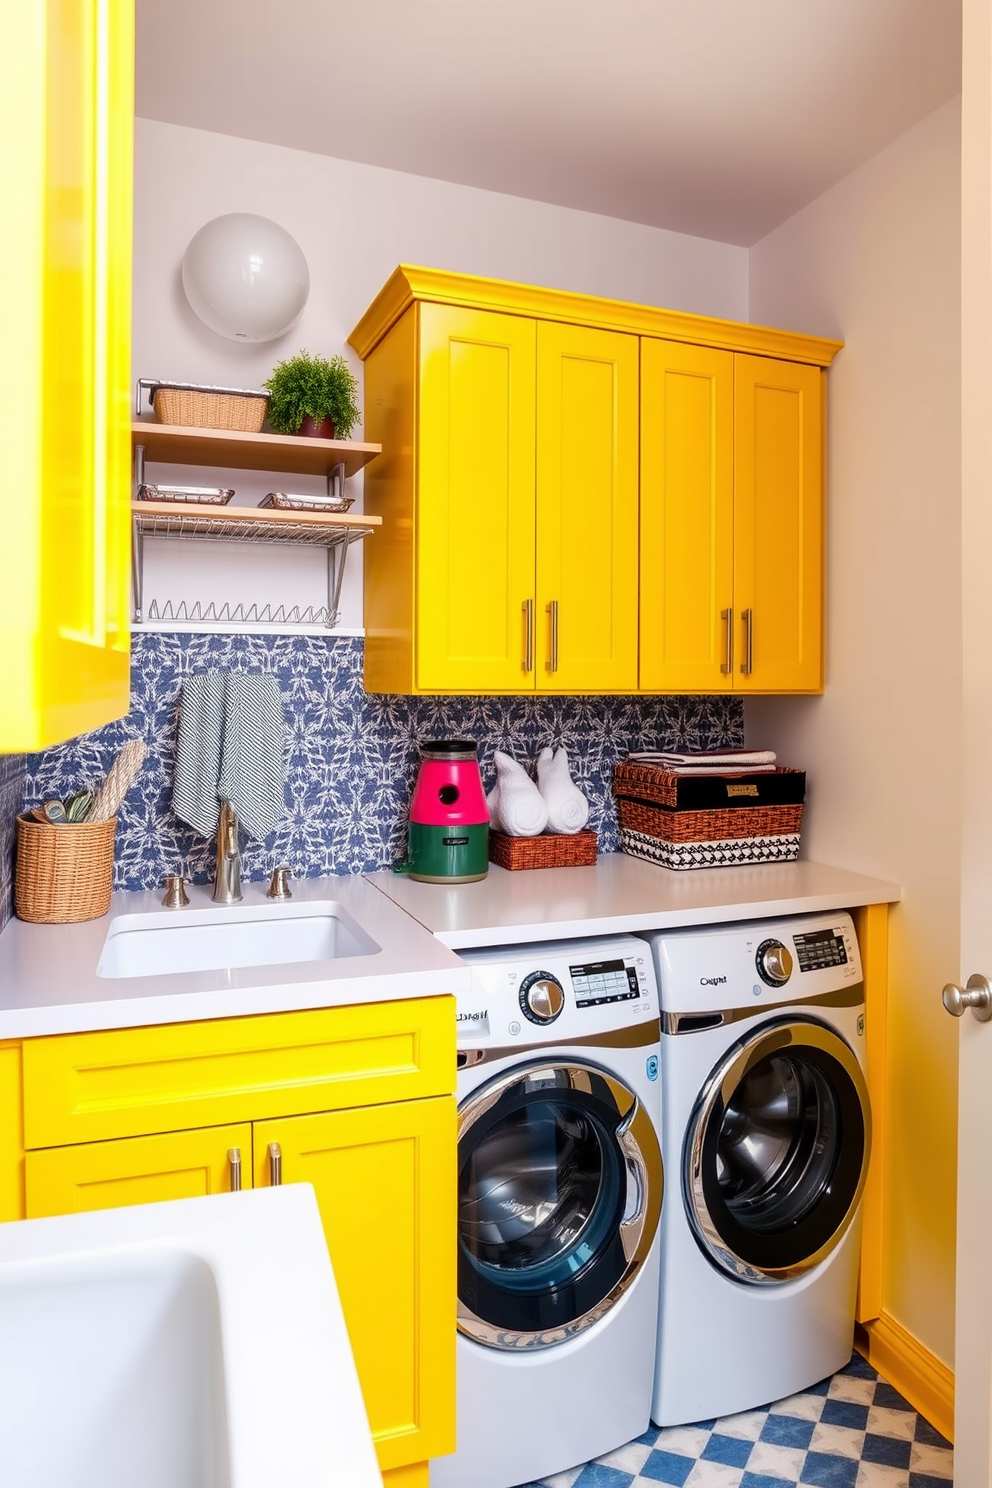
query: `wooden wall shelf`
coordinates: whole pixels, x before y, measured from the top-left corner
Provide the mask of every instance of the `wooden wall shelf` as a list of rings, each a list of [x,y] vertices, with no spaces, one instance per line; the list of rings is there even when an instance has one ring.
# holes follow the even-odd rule
[[[165,425],[139,419],[132,423],[132,444],[143,447],[146,461],[324,476],[336,465],[343,464],[345,477],[351,477],[381,453],[382,445],[376,444]]]

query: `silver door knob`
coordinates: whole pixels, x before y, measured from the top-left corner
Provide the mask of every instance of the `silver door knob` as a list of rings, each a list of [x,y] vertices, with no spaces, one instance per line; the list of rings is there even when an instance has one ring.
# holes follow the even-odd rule
[[[942,1004],[952,1016],[960,1019],[968,1008],[979,1022],[992,1021],[992,987],[987,979],[979,974],[973,974],[968,980],[964,989],[953,983],[946,984],[942,991]]]

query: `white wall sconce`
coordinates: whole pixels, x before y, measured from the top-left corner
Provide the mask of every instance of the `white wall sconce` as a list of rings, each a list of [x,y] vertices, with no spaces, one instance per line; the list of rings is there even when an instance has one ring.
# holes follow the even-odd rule
[[[236,341],[267,342],[285,334],[300,318],[309,294],[310,277],[306,259],[293,237],[274,221],[253,214],[231,213],[208,221],[191,239],[182,261],[182,282],[189,304],[199,319],[216,334]]]

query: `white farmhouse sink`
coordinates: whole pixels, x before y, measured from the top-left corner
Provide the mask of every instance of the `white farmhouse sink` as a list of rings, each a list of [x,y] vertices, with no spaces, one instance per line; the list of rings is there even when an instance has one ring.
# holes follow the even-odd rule
[[[351,1488],[382,1488],[377,1463],[313,1190],[308,1184],[288,1186],[0,1225],[0,1482],[19,1488]]]
[[[21,1488],[97,1485],[101,1488],[173,1488],[182,1485],[223,1488],[230,1484],[227,1422],[217,1289],[211,1268],[197,1256],[179,1250],[153,1249],[131,1253],[87,1253],[0,1265],[0,1473]]]
[[[258,904],[119,915],[111,924],[96,971],[100,977],[136,977],[321,961],[374,954],[381,948],[338,903],[328,900],[288,904]]]

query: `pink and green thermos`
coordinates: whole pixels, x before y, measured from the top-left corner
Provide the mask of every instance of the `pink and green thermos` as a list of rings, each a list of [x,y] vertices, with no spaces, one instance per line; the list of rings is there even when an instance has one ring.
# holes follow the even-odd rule
[[[470,740],[434,740],[421,744],[422,759],[410,806],[407,870],[411,878],[425,882],[444,884],[472,882],[487,876],[489,816],[479,768],[476,743]]]

